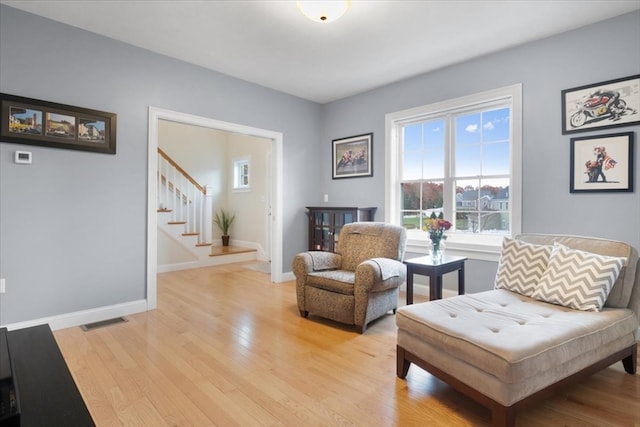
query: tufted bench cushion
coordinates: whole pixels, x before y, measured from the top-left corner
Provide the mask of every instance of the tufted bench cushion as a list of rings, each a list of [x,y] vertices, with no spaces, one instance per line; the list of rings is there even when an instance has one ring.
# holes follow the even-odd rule
[[[397,312],[398,345],[413,353],[422,355],[427,361],[431,360],[446,371],[455,372],[460,380],[473,388],[481,384],[483,393],[504,405],[508,406],[562,378],[584,368],[609,355],[610,349],[633,345],[638,324],[633,311],[629,309],[606,308],[601,312],[580,311],[539,301],[504,289],[498,289],[480,293],[465,295],[403,307]]]

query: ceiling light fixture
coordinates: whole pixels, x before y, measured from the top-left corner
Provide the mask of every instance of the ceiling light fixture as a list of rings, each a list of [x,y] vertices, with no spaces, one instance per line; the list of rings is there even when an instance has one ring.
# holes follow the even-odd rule
[[[315,22],[328,23],[336,20],[346,13],[350,5],[350,1],[346,0],[343,1],[331,0],[329,1],[297,1],[297,5],[300,11],[307,17]]]

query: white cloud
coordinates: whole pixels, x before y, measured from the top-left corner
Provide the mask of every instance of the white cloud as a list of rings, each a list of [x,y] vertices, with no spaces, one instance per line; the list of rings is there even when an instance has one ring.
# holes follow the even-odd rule
[[[470,133],[474,133],[478,131],[478,125],[476,124],[469,124],[465,129],[466,131]]]
[[[493,130],[495,126],[494,125],[492,122],[488,122],[483,126],[485,130]]]

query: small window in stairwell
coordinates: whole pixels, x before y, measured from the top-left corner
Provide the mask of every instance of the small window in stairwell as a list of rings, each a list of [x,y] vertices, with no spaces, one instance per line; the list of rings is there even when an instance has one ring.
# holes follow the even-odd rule
[[[234,160],[234,180],[233,189],[250,189],[250,163],[248,159],[240,159],[238,160]]]

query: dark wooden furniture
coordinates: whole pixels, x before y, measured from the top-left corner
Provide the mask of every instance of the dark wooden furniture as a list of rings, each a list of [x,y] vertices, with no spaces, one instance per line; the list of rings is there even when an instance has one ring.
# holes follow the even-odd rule
[[[637,370],[637,343],[629,347],[615,353],[561,380],[533,393],[520,401],[510,406],[505,406],[484,394],[480,386],[473,388],[452,375],[438,368],[428,361],[412,353],[397,344],[397,363],[396,370],[398,378],[405,379],[408,373],[411,363],[415,364],[472,399],[491,410],[492,425],[496,427],[516,427],[516,412],[531,406],[535,403],[549,398],[568,386],[576,383],[621,360],[624,368],[628,374],[635,375]]]
[[[377,207],[371,207],[361,208],[357,207],[306,207],[309,221],[309,250],[335,252],[341,228],[346,224],[354,222],[367,221],[373,221]]]
[[[8,349],[7,338],[7,328],[0,328],[0,426],[5,427],[19,427],[20,423],[20,404],[13,372],[13,366]]]
[[[458,270],[458,293],[461,295],[465,293],[465,265],[466,257],[443,255],[441,261],[434,261],[430,255],[407,260],[404,261],[407,267],[407,278],[406,301],[407,305],[413,304],[413,274],[419,274],[424,275],[429,277],[429,300],[442,299],[442,275],[454,271]]]
[[[95,427],[95,424],[71,375],[48,325],[42,325],[8,332],[7,337],[8,348],[13,362],[13,369],[17,384],[20,401],[21,412],[20,417],[20,427],[72,426],[77,427]]]

